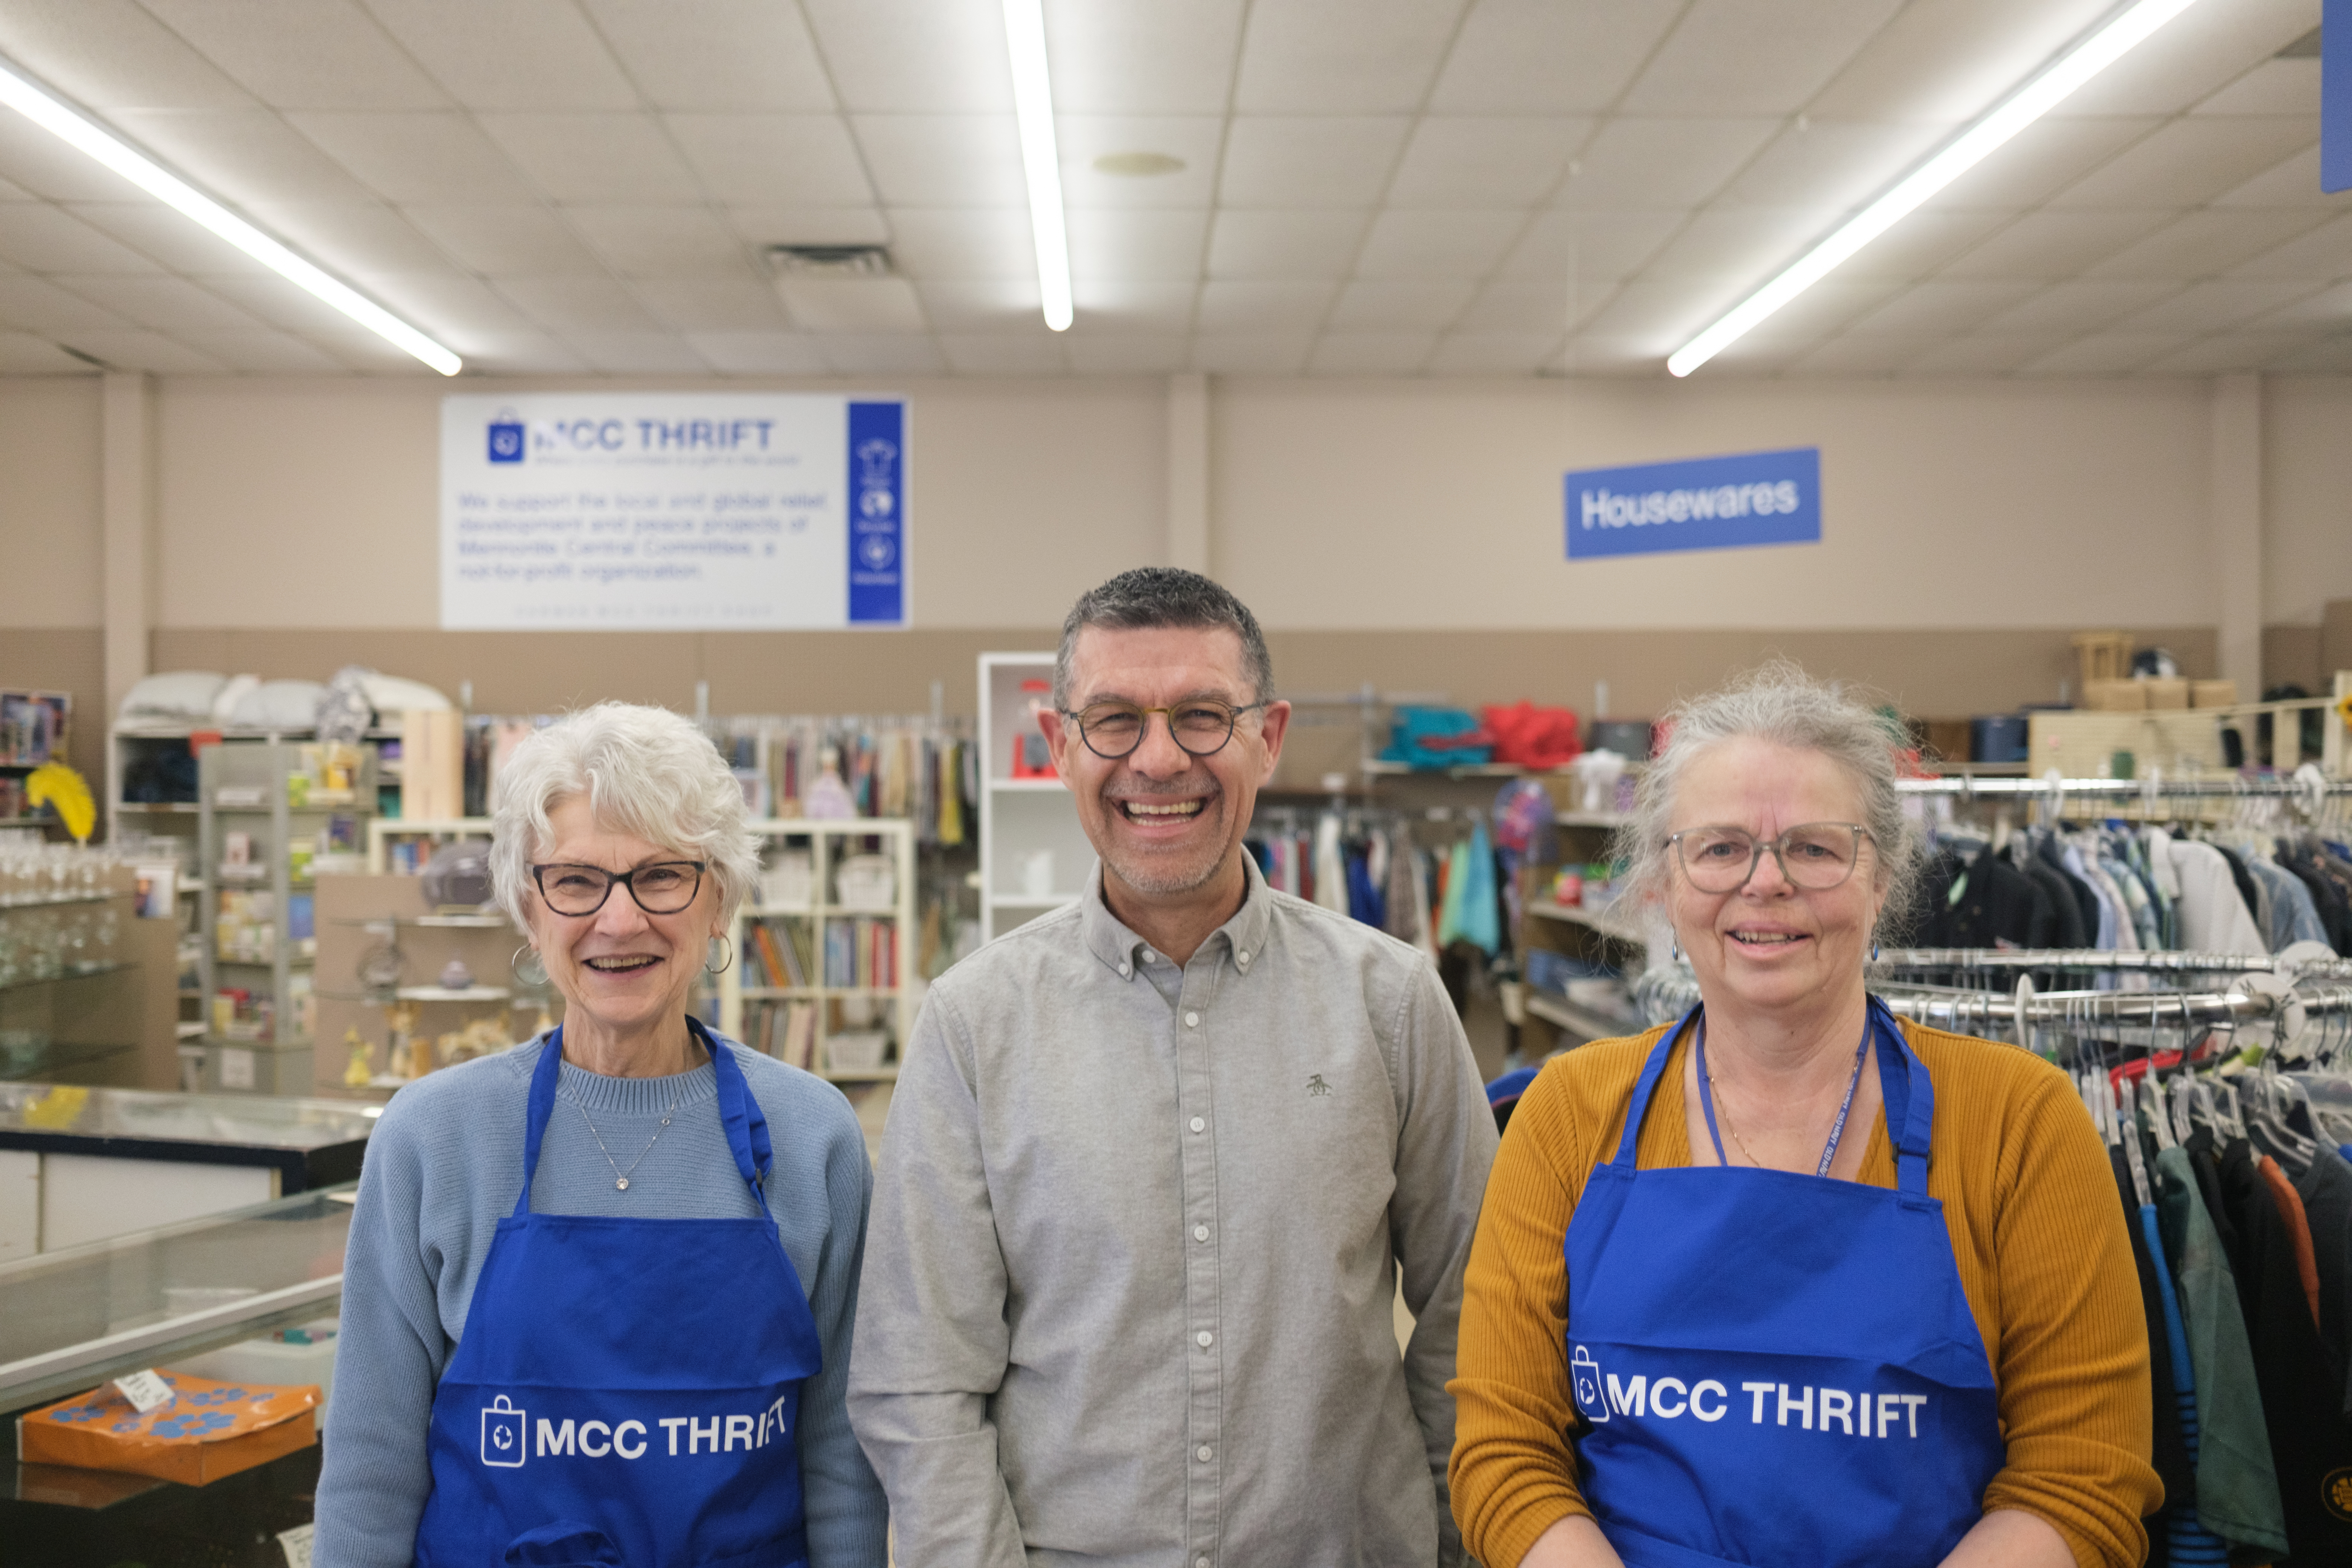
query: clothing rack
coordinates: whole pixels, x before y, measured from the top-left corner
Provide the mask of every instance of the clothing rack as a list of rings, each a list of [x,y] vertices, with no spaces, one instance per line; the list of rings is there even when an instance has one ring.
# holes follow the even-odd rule
[[[2158,951],[1974,949],[1889,949],[1869,965],[1871,974],[1891,976],[1905,971],[2004,970],[2017,971],[2073,970],[2189,973],[2270,973],[2352,981],[2352,961],[2330,957],[2297,958],[2284,954],[2256,956]]]
[[[2167,778],[2158,774],[2137,779],[2070,779],[1962,776],[1898,779],[1897,791],[1905,795],[1976,796],[2031,796],[2053,794],[2095,796],[2174,798],[2297,798],[2352,796],[2352,779],[2327,778],[2309,765],[2288,777]]]

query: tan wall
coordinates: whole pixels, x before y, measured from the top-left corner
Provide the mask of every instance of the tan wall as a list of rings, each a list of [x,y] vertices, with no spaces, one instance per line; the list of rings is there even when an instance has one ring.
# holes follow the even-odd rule
[[[2352,600],[2352,377],[2276,379],[2266,385],[2264,400],[2265,494],[2264,498],[2263,595],[2265,622],[2302,626],[2317,626],[2329,601]]]
[[[103,620],[100,513],[100,383],[97,376],[0,379],[0,627],[97,627]],[[0,670],[0,684],[22,679]]]

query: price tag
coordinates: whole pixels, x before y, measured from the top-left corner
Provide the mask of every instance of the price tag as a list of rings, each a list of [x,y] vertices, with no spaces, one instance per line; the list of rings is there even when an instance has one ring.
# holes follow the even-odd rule
[[[315,1525],[305,1523],[278,1533],[277,1537],[289,1568],[310,1568],[312,1561],[312,1545]]]
[[[144,1370],[123,1375],[114,1381],[115,1385],[139,1414],[145,1415],[172,1403],[176,1396],[173,1389],[152,1370]]]

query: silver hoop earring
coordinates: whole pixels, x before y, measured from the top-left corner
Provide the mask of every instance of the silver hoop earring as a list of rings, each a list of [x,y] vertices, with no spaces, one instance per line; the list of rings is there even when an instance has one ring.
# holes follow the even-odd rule
[[[706,956],[705,972],[714,974],[723,973],[732,963],[734,953],[731,938],[724,936],[714,937],[709,941],[725,943],[727,955],[725,960],[715,968],[711,967]]]
[[[510,970],[518,983],[527,989],[536,989],[548,984],[548,975],[535,951],[530,942],[520,945],[510,959]],[[527,973],[523,966],[525,953],[531,954],[531,968],[536,971],[536,975]]]

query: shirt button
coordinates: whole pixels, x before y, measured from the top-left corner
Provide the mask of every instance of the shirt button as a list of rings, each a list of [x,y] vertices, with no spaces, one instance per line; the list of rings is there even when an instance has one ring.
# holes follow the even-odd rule
[[[1141,952],[1141,960],[1148,963],[1158,962],[1158,956],[1153,950],[1146,949]]]
[[[1241,965],[1245,967],[1250,961],[1251,956],[1248,951],[1244,950],[1237,952],[1237,961]]]
[[[1183,1017],[1188,1027],[1197,1027],[1200,1020],[1200,1015],[1196,1012],[1188,1011]]]
[[[1189,1124],[1192,1131],[1197,1134],[1202,1132],[1205,1129],[1205,1123],[1204,1119],[1196,1116],[1192,1119]]]
[[[1209,1557],[1203,1555],[1194,1558],[1194,1568],[1210,1568],[1211,1561]]]
[[[1123,978],[1130,976],[1131,971],[1129,964],[1122,963],[1119,968],[1118,972]]]
[[[1208,1227],[1204,1225],[1197,1225],[1192,1231],[1195,1241],[1204,1242],[1208,1240],[1210,1232]]]
[[[1201,1462],[1206,1463],[1212,1460],[1213,1457],[1213,1448],[1207,1445],[1202,1445],[1196,1450],[1196,1458]]]
[[[1202,1348],[1209,1348],[1213,1342],[1214,1336],[1210,1331],[1202,1330],[1196,1334],[1196,1342]]]

